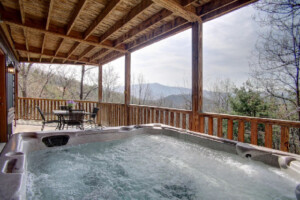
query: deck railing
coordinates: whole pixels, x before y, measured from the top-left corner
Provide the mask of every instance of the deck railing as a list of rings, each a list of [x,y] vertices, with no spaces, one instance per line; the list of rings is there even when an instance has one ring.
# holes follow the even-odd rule
[[[105,126],[118,126],[153,123],[160,123],[180,128],[225,138],[242,142],[248,142],[255,145],[262,145],[269,148],[279,149],[283,151],[289,151],[290,131],[299,131],[300,126],[300,122],[274,119],[251,117],[212,113],[200,113],[195,116],[192,115],[192,111],[187,110],[149,106],[133,105],[125,106],[125,104],[107,103],[98,103],[94,101],[74,101],[77,103],[75,109],[83,109],[91,113],[93,108],[99,106],[100,108],[100,112],[98,116],[98,122]],[[43,112],[48,113],[47,117],[48,121],[56,117],[52,114],[52,110],[59,109],[59,106],[66,104],[66,100],[48,99],[22,98],[18,98],[18,109],[16,109],[16,118],[28,120],[41,120],[40,116],[35,107],[39,105]],[[273,138],[276,137],[279,141],[279,147],[274,146]],[[126,118],[126,113],[129,113],[129,119]]]
[[[62,106],[66,106],[66,100],[52,99],[30,98],[25,98],[19,97],[18,100],[18,105],[16,106],[15,117],[17,119],[32,120],[40,120],[42,119],[36,108],[36,105],[40,107],[45,116],[46,120],[52,120],[57,119],[57,115],[56,117],[52,112],[52,110],[57,110]],[[86,111],[87,112],[92,112],[94,107],[97,107],[97,102],[93,101],[81,101],[75,100],[76,104],[74,108],[75,109],[82,109]]]

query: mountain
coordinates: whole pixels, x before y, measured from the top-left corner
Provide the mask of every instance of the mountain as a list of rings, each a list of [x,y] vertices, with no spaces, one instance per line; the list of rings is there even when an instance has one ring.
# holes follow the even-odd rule
[[[191,89],[182,87],[173,87],[164,85],[157,83],[151,83],[147,84],[142,84],[138,85],[138,84],[131,85],[131,92],[133,96],[138,96],[138,91],[140,87],[142,88],[143,92],[146,91],[146,90],[147,86],[149,88],[147,91],[150,91],[152,97],[155,99],[163,98],[168,96],[173,95],[187,94],[191,93]],[[122,92],[123,94],[124,87],[119,87],[118,89],[117,87],[117,92]]]
[[[182,87],[176,87],[168,86],[157,83],[151,83],[147,84],[143,84],[139,85],[137,84],[131,85],[131,92],[133,96],[138,97],[138,91],[141,86],[142,90],[142,93],[146,92],[147,85],[149,89],[148,90],[155,101],[156,100],[162,98],[169,97],[166,99],[171,99],[173,94],[175,99],[180,97],[175,97],[176,95],[181,96],[186,94],[187,95],[191,95],[191,89]],[[204,97],[205,97],[209,98],[213,92],[204,90],[203,93]],[[124,87],[124,86],[117,88],[117,92],[123,93]],[[145,94],[143,94],[141,95],[143,96]],[[183,100],[179,100],[177,101],[181,101]]]

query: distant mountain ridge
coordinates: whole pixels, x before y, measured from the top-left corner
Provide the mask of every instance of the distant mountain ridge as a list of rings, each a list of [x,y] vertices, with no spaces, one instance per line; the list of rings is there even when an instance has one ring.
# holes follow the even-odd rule
[[[149,83],[147,84],[141,84],[142,89],[143,88],[146,88],[148,84],[148,86],[151,92],[152,97],[155,99],[163,98],[174,95],[190,95],[191,93],[191,89],[189,88],[182,87],[168,86],[157,83]],[[137,84],[132,84],[131,87],[132,92],[131,92],[133,96],[138,96],[135,94],[138,94],[139,85]],[[203,92],[205,97],[208,97],[212,92],[204,90]],[[123,93],[124,89],[124,86],[117,88],[117,92]]]

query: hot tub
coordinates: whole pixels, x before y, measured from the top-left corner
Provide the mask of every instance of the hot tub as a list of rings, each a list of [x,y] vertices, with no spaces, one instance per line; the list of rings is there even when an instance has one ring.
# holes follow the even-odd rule
[[[153,125],[107,128],[100,130],[21,133],[13,135],[1,153],[0,160],[0,199],[293,199],[300,198],[300,156],[247,144],[188,131],[158,124]]]

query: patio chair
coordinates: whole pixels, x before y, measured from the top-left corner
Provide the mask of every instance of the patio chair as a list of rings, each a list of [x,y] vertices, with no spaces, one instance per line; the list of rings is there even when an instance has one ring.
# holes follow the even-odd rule
[[[72,126],[76,126],[76,128],[78,128],[82,130],[84,129],[83,125],[84,117],[85,114],[84,111],[80,110],[77,110],[70,112],[68,118],[69,119],[63,119],[63,128],[62,128],[63,130],[66,124],[67,128],[67,130],[69,126],[74,127]]]
[[[93,111],[90,115],[90,116],[89,120],[86,121],[87,123],[94,124],[95,128],[96,126],[96,120],[95,122],[97,114],[99,110],[100,109],[96,107],[92,109],[94,110]]]
[[[69,107],[67,106],[60,106],[60,110],[69,110]]]
[[[58,129],[60,124],[60,121],[58,120],[51,120],[47,121],[45,117],[43,112],[42,111],[39,106],[37,106],[35,107],[39,110],[38,111],[40,114],[43,121],[42,122],[42,126],[41,131],[45,130],[44,129],[45,124],[56,123],[57,123],[57,125],[56,129]]]

